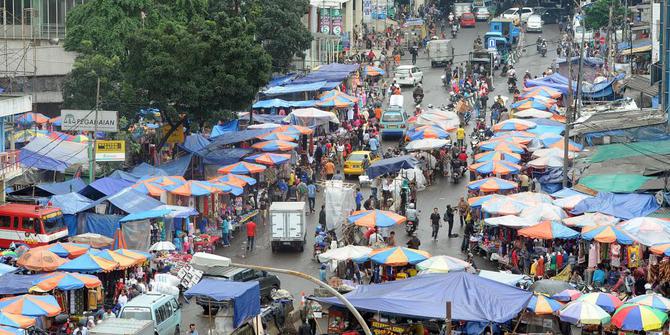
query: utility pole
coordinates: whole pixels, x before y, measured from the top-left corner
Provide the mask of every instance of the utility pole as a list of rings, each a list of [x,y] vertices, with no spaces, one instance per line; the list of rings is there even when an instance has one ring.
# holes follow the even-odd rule
[[[612,51],[616,49],[612,48],[612,31],[613,9],[613,1],[611,1],[609,7],[609,12],[607,32],[607,57],[606,57],[608,73],[608,79],[609,77],[609,73],[612,73],[613,66],[612,63]]]
[[[100,105],[100,79],[98,75],[96,86],[96,102],[94,110],[95,116],[94,130],[92,135],[92,139],[89,140],[89,184],[95,181],[95,155],[96,137],[98,118],[98,113]]]
[[[573,100],[572,73],[572,55],[573,41],[572,36],[574,33],[568,34],[568,47],[566,51],[567,52],[568,68],[568,92],[566,108],[566,119],[564,131],[564,146],[563,169],[563,177],[562,184],[563,188],[568,188],[569,151],[569,135],[572,119]]]
[[[581,117],[582,93],[582,73],[584,54],[584,30],[582,30],[581,42],[579,50],[580,54],[579,60],[577,80],[577,97],[575,100],[575,106],[574,110],[573,119],[577,119],[577,118]]]

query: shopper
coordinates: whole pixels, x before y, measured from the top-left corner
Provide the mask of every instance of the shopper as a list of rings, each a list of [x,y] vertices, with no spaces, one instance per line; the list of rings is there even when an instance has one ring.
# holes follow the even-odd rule
[[[252,221],[250,221],[246,224],[247,234],[247,245],[246,250],[249,251],[253,251],[254,243],[256,232],[256,223]]]

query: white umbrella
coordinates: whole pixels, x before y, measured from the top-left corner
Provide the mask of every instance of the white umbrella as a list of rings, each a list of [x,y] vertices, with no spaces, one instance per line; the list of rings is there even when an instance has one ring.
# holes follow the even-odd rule
[[[471,267],[471,264],[465,261],[451,256],[440,255],[438,256],[434,256],[417,264],[416,267],[424,273],[446,273],[452,271],[463,271],[467,268]]]
[[[172,251],[176,250],[176,249],[175,245],[171,242],[167,241],[161,241],[152,245],[149,249],[149,251]]]
[[[528,219],[536,223],[542,221],[560,221],[568,216],[563,209],[557,206],[550,204],[543,203],[536,206],[525,209],[521,212],[520,216]]]
[[[563,149],[555,148],[544,148],[533,151],[532,156],[532,157],[537,158],[539,158],[549,156],[553,156],[561,158],[565,157],[564,156],[564,151]],[[572,152],[568,152],[568,158],[570,159],[575,158],[576,154]]]
[[[415,140],[410,142],[406,145],[405,149],[409,151],[430,150],[438,149],[447,145],[451,142],[445,139],[432,139],[423,139]]]
[[[522,192],[509,195],[507,197],[526,204],[530,206],[534,206],[538,204],[545,203],[552,203],[552,198],[548,195],[543,193],[531,192]]]
[[[371,248],[363,246],[349,245],[329,250],[319,255],[318,258],[320,262],[326,262],[334,260],[337,261],[344,261],[352,259],[360,258],[368,255],[372,250]]]
[[[575,195],[563,198],[556,199],[551,202],[555,205],[567,210],[570,210],[574,208],[577,204],[583,200],[588,198],[592,198],[593,197],[585,194],[577,194]]]
[[[552,117],[553,113],[536,109],[533,108],[520,111],[514,113],[514,117],[521,118],[531,118],[548,119]]]
[[[596,212],[594,213],[585,213],[582,215],[572,217],[563,219],[563,223],[564,223],[568,226],[583,227],[599,225],[613,225],[621,221],[616,217]]]
[[[264,123],[260,124],[249,125],[247,128],[248,129],[268,129],[280,127],[281,125],[274,123]]]
[[[484,220],[486,224],[493,226],[519,227],[529,227],[537,223],[526,218],[521,217],[514,215],[506,215],[497,217],[487,218]]]
[[[563,167],[564,162],[563,158],[554,156],[545,156],[529,161],[526,165],[538,169],[553,168],[558,168]]]
[[[647,246],[651,246],[656,244],[669,243],[670,241],[670,221],[658,218],[650,217],[637,217],[619,224],[616,226],[628,233],[637,241]]]

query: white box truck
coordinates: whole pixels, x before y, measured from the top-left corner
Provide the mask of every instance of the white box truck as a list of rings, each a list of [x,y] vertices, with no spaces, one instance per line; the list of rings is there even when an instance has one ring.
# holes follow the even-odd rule
[[[446,66],[448,62],[453,62],[454,58],[454,48],[451,40],[444,39],[442,40],[433,40],[429,41],[427,49],[431,64],[431,67],[442,66]]]
[[[89,335],[154,335],[154,325],[153,321],[149,320],[123,319],[121,318],[109,318],[96,325],[93,329],[89,330]]]
[[[293,248],[303,252],[306,241],[306,225],[305,202],[273,202],[270,207],[271,237],[271,247],[273,252],[276,252],[280,247],[285,246]]]

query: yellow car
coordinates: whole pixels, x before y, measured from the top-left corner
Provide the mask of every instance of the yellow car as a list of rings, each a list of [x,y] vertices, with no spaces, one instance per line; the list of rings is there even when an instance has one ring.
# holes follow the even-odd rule
[[[367,155],[370,164],[379,160],[379,157],[371,158],[370,159],[371,153],[370,151],[354,151],[348,155],[345,161],[343,171],[345,176],[356,175],[360,175],[364,174],[363,163],[364,156]]]

